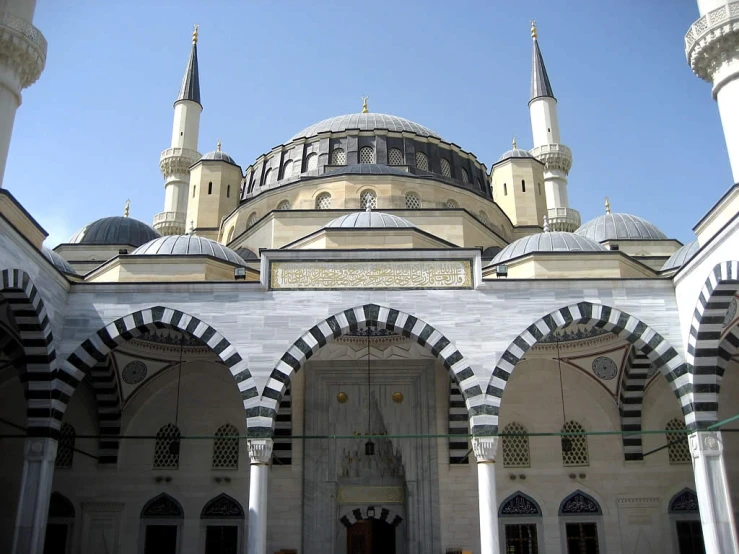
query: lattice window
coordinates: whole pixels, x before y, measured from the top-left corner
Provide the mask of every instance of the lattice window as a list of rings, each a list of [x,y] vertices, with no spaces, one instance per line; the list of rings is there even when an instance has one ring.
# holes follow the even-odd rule
[[[419,196],[415,193],[410,192],[405,195],[405,203],[407,209],[421,209],[421,202]]]
[[[490,225],[490,221],[486,213],[487,212],[482,211],[478,213],[478,218],[480,222],[487,226]]]
[[[459,208],[459,206],[457,202],[451,199],[448,199],[446,203],[446,208],[452,209]]]
[[[404,165],[404,161],[403,152],[396,148],[391,148],[388,154],[389,165]]]
[[[567,436],[562,436],[562,458],[564,466],[585,466],[589,465],[589,458],[587,440],[587,435],[569,435]],[[562,428],[562,433],[584,433],[585,429],[581,424],[575,421],[568,421]]]
[[[153,465],[154,469],[177,469],[179,464],[180,438],[180,430],[174,425],[170,423],[160,428],[156,435],[154,457]]]
[[[450,162],[446,159],[445,158],[441,158],[441,172],[442,176],[449,178],[451,178],[452,175],[451,170],[451,166]]]
[[[293,160],[289,160],[284,163],[283,168],[283,179],[285,179],[289,178],[293,176],[294,167]]]
[[[463,183],[469,183],[469,175],[466,169],[462,168],[461,171],[461,178]]]
[[[416,167],[421,170],[428,171],[429,165],[427,156],[422,152],[416,152]]]
[[[273,184],[277,179],[277,172],[274,170],[270,168],[271,169],[268,169],[265,175],[265,184],[268,185]]]
[[[76,432],[73,426],[66,423],[61,425],[60,432],[60,436],[57,449],[57,456],[55,462],[55,468],[71,468],[73,462]]]
[[[377,209],[377,196],[375,192],[371,190],[366,190],[361,193],[360,198],[360,207],[365,210],[368,208],[373,209]]]
[[[316,153],[312,153],[307,156],[306,161],[306,171],[314,171],[318,169],[318,157]]]
[[[668,422],[665,427],[666,431],[676,431],[672,433],[666,433],[666,438],[668,446],[669,462],[673,464],[691,463],[691,457],[685,423],[679,419],[675,418]]]
[[[344,149],[340,148],[337,148],[332,151],[331,160],[332,165],[346,165],[346,154]]]
[[[257,221],[258,217],[256,212],[252,212],[254,213],[250,214],[248,218],[247,217],[246,227],[249,228],[254,225]]]
[[[239,433],[236,427],[230,424],[225,424],[216,430],[213,448],[212,469],[238,469],[239,455],[239,439],[233,437],[237,437]]]
[[[328,193],[320,193],[316,199],[315,204],[316,209],[321,210],[326,210],[331,208],[331,195]]]
[[[359,164],[375,164],[375,157],[374,148],[367,146],[360,148],[359,155]]]
[[[513,422],[504,427],[503,434],[514,434],[519,436],[502,436],[503,467],[530,467],[530,457],[529,440],[526,434],[528,432],[525,426],[517,422]]]
[[[283,200],[277,205],[276,210],[284,211],[285,210],[290,210],[291,206],[289,200]]]

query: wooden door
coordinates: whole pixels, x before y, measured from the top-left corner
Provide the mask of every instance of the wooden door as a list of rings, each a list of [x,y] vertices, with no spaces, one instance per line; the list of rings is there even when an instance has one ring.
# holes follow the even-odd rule
[[[347,554],[372,554],[372,520],[361,520],[350,526],[347,530]]]

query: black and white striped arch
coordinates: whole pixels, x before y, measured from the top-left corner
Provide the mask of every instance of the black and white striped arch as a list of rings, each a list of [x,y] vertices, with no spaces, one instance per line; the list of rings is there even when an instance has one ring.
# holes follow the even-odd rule
[[[359,521],[373,519],[386,522],[394,527],[398,527],[402,523],[403,519],[402,517],[391,510],[381,507],[373,508],[373,514],[368,514],[368,507],[354,509],[346,513],[340,518],[340,522],[347,528]]]
[[[622,438],[625,461],[643,460],[642,427],[643,400],[650,366],[649,358],[635,347],[630,347],[620,386],[619,397],[619,411],[621,422]]]
[[[89,372],[89,379],[96,398],[100,433],[98,455],[100,464],[117,464],[120,441],[117,437],[121,430],[121,397],[113,365],[108,355],[104,360],[91,368]]]

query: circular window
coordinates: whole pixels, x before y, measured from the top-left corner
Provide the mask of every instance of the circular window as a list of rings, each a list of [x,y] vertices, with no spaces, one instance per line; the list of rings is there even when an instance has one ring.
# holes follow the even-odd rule
[[[618,372],[618,369],[615,362],[611,358],[603,356],[599,356],[592,362],[592,369],[596,376],[604,380],[611,380],[615,378]]]
[[[123,369],[122,376],[124,382],[132,385],[140,383],[145,379],[148,370],[146,364],[142,361],[136,360],[128,363]]]

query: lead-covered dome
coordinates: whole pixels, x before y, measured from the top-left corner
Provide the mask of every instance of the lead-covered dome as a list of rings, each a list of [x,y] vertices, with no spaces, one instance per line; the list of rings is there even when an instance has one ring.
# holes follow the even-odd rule
[[[335,219],[328,223],[324,228],[415,228],[414,224],[404,218],[381,212],[366,211],[353,213]]]
[[[533,156],[526,150],[515,148],[507,151],[502,154],[496,163],[503,161],[510,158],[533,158]]]
[[[679,249],[666,261],[661,270],[664,271],[680,268],[691,259],[697,253],[700,248],[697,239],[684,245]]]
[[[333,168],[325,172],[323,176],[348,175],[392,175],[408,177],[411,176],[406,170],[400,167],[376,164],[355,164],[351,165],[343,166]]]
[[[497,254],[490,264],[494,265],[504,263],[508,261],[528,254],[540,252],[590,252],[607,251],[604,246],[585,237],[570,232],[544,232],[518,239],[507,246]]]
[[[238,165],[231,156],[220,150],[214,150],[216,151],[209,152],[202,156],[200,160],[203,161],[224,161],[233,165]]]
[[[587,222],[574,232],[596,242],[602,242],[610,240],[663,240],[667,239],[666,235],[659,230],[656,226],[641,218],[633,215],[621,213],[607,213]]]
[[[42,246],[42,252],[45,257],[60,271],[67,274],[76,275],[77,273],[74,269],[62,256],[50,249]]]
[[[189,235],[174,235],[161,237],[147,243],[134,250],[130,255],[171,255],[175,256],[194,255],[204,255],[209,256],[238,265],[246,265],[245,261],[231,249],[213,240],[207,238]]]
[[[414,122],[397,116],[375,113],[354,113],[330,118],[320,121],[304,129],[293,136],[290,141],[300,138],[308,138],[324,132],[336,133],[351,130],[367,131],[376,129],[400,132],[406,131],[425,137],[441,138],[433,130]]]
[[[103,244],[126,245],[137,247],[161,236],[157,231],[147,224],[133,218],[120,216],[115,216],[99,219],[89,224],[76,233],[69,239],[68,244]]]

